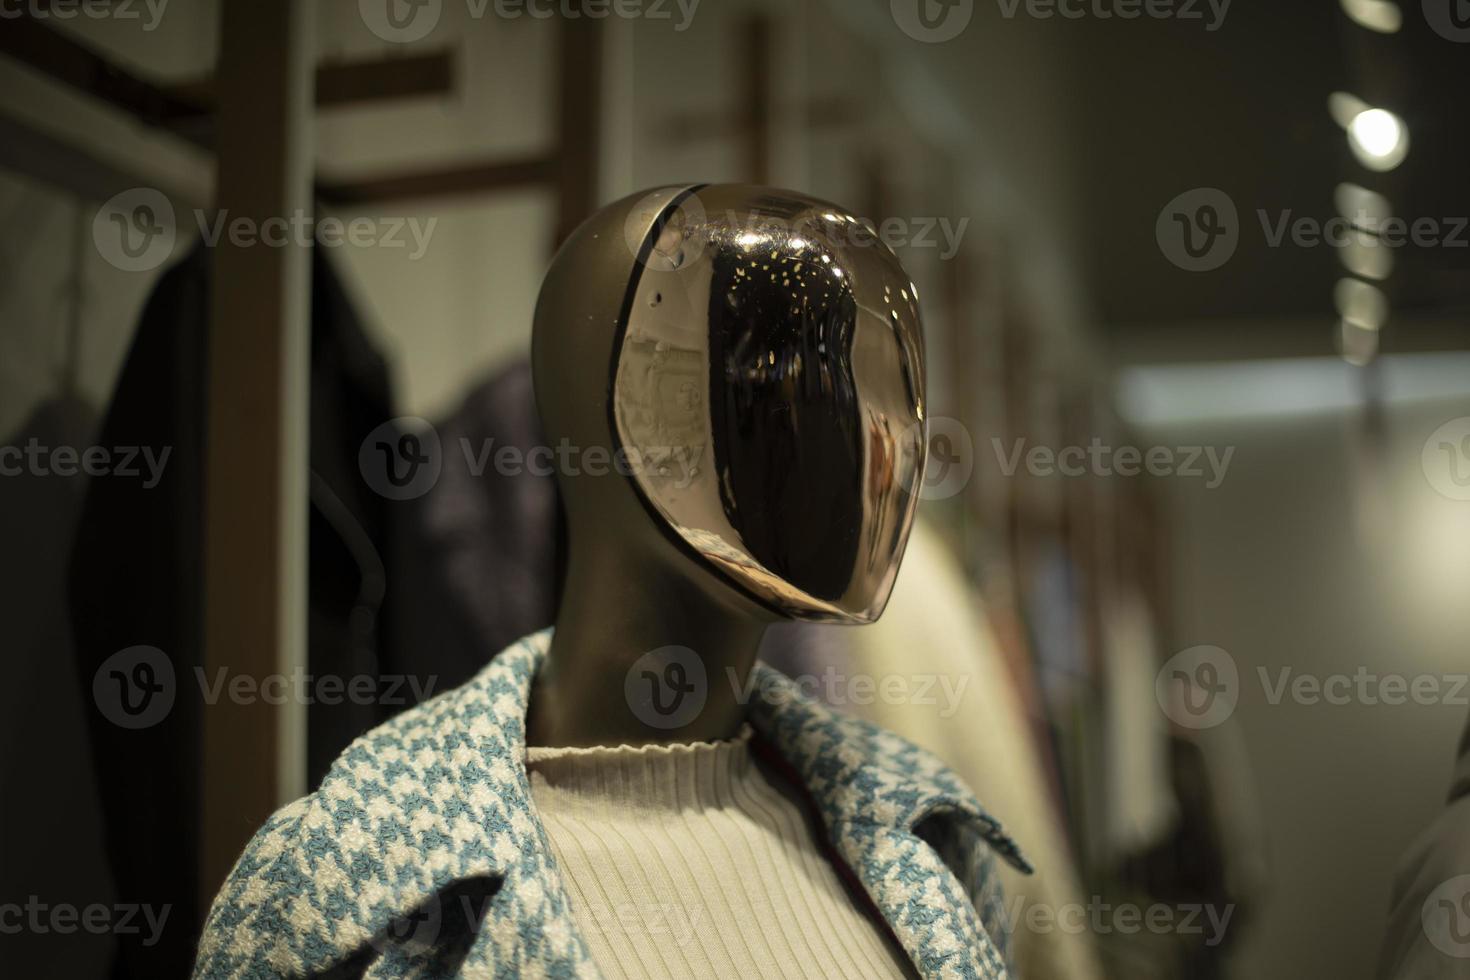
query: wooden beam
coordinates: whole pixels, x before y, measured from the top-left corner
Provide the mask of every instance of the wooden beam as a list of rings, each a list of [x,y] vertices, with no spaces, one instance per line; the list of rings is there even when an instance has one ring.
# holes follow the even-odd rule
[[[259,686],[275,675],[288,678],[306,670],[306,594],[308,474],[310,255],[308,248],[233,244],[225,238],[214,249],[208,367],[204,521],[204,664],[208,676],[247,677]],[[313,7],[290,0],[222,0],[218,78],[216,206],[256,223],[311,211]],[[209,903],[248,840],[278,806],[305,793],[306,705],[288,697],[279,705],[257,699],[238,703],[227,695],[203,707],[201,899]]]
[[[548,184],[559,171],[558,164],[549,156],[533,156],[519,159],[487,161],[480,163],[370,177],[335,180],[323,178],[317,182],[317,195],[324,203],[340,206],[497,192]]]
[[[676,112],[669,115],[651,128],[656,137],[678,144],[727,139],[733,136],[744,138],[752,116],[746,107],[711,113]],[[859,124],[865,117],[864,111],[854,101],[844,98],[820,98],[790,107],[804,116],[804,124],[810,130],[838,128]]]
[[[91,48],[42,22],[28,16],[6,20],[0,34],[0,52],[61,83],[122,110],[151,125],[169,125],[178,120],[193,118],[206,111],[198,104],[171,94],[119,67]]]
[[[90,46],[30,16],[7,21],[0,35],[0,53],[51,79],[127,113],[151,126],[165,129],[204,149],[214,146],[215,84],[212,78],[170,87],[156,84],[118,66]],[[422,54],[319,65],[315,70],[314,105],[325,108],[447,93],[454,89],[455,59],[451,48]]]
[[[562,44],[565,69],[561,95],[563,152],[348,179],[321,178],[315,191],[323,202],[338,206],[498,192],[554,184],[559,191],[559,215],[564,215],[568,232],[595,206],[599,45],[596,21],[568,21]],[[217,86],[214,79],[173,88],[160,88],[117,67],[99,53],[38,21],[20,18],[0,32],[0,51],[46,76],[204,149],[217,149],[214,114]],[[316,67],[311,104],[327,106],[448,91],[453,85],[453,53],[447,50],[427,54]],[[77,155],[47,145],[42,152],[75,162]],[[113,184],[114,180],[95,180],[94,167],[86,167],[89,183]]]
[[[452,93],[455,86],[455,55],[453,49],[447,49],[389,58],[380,58],[320,64],[316,69],[314,102],[319,109]],[[213,77],[166,88],[166,92],[181,102],[206,107],[215,103],[215,85]]]
[[[46,132],[24,120],[10,118],[0,112],[0,168],[29,177],[75,195],[88,202],[105,201],[126,189],[144,186],[157,188],[177,204],[193,206],[201,202],[188,200],[173,188],[160,187],[157,176],[142,173],[100,158],[87,148]]]

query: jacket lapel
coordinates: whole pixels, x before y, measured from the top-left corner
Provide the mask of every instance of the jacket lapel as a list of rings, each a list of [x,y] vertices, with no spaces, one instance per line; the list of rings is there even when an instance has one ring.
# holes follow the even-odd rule
[[[858,719],[841,715],[805,697],[789,679],[762,664],[752,674],[748,718],[794,769],[813,798],[831,839],[924,978],[1007,978],[993,852],[1023,872],[1031,871],[1015,844],[953,773],[910,743]],[[931,843],[955,842],[969,867],[962,869],[969,880],[962,883]],[[987,921],[983,923],[972,898],[980,898]]]

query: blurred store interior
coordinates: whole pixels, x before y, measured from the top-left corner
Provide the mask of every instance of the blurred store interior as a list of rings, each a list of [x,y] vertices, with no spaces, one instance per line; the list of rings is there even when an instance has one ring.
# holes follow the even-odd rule
[[[1021,977],[1371,977],[1379,970],[1398,860],[1443,811],[1467,710],[1453,679],[1465,671],[1470,554],[1470,301],[1470,128],[1463,123],[1470,48],[1410,2],[1200,3],[1200,16],[1098,16],[1111,6],[960,3],[966,26],[941,43],[907,28],[898,0],[712,0],[624,17],[507,16],[503,4],[178,0],[160,7],[99,2],[90,15],[34,0],[0,22],[0,429],[5,446],[172,447],[162,483],[24,473],[2,479],[4,641],[1,901],[171,907],[159,937],[118,931],[0,935],[0,957],[55,977],[160,977],[188,971],[205,893],[270,808],[305,791],[348,740],[399,705],[287,707],[248,715],[274,734],[256,754],[206,725],[193,680],[211,639],[239,624],[269,657],[273,632],[298,627],[310,670],[465,680],[482,654],[550,621],[558,557],[550,480],[474,472],[459,446],[536,442],[525,362],[539,282],[559,239],[597,206],[664,183],[749,182],[798,189],[872,217],[918,286],[927,336],[931,433],[937,464],[889,613],[870,633],[835,627],[773,639],[797,665],[832,658],[853,668],[972,678],[951,718],[893,705],[856,706],[958,765],[1045,873],[1008,884],[1026,907],[1086,909],[1089,927],[1017,922]],[[214,219],[284,199],[363,233],[298,260],[268,254],[212,265]],[[438,485],[417,499],[390,500],[359,476],[361,446],[381,425],[411,417],[432,425],[445,459]],[[166,651],[181,695],[160,723],[132,728],[102,708],[108,658],[138,644]],[[310,561],[275,578],[220,522],[253,529],[295,512]],[[1233,671],[1230,708],[1198,725],[1168,705],[1173,657],[1201,684]],[[1426,234],[1393,248],[1365,240],[1362,215],[1430,219]],[[1200,928],[1127,928],[1107,905],[1198,911]],[[309,329],[249,328],[310,289]],[[1372,696],[1387,675],[1438,682],[1430,698]],[[141,216],[165,234],[134,250],[125,236]],[[1292,686],[1346,675],[1343,698]],[[1309,231],[1357,221],[1336,246]],[[263,627],[247,616],[256,600],[280,613]]]

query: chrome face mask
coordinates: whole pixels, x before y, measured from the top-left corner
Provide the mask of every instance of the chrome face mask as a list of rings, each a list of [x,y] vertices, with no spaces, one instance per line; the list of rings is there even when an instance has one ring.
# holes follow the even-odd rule
[[[887,602],[910,527],[926,460],[924,354],[916,290],[891,250],[859,219],[834,205],[790,192],[738,184],[656,190],[635,205],[624,226],[636,257],[613,348],[610,411],[616,445],[633,463],[630,476],[646,506],[683,547],[745,592],[785,617],[814,621],[871,622]]]

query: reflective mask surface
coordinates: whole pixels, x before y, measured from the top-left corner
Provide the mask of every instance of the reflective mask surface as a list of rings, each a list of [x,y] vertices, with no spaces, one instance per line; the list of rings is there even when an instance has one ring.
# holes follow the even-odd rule
[[[887,600],[910,529],[926,458],[924,352],[916,291],[893,252],[857,217],[828,203],[786,191],[739,184],[656,191],[636,204],[626,226],[642,240],[628,242],[638,255],[613,356],[611,419],[620,448],[637,462],[631,477],[648,508],[700,559],[783,617],[815,621],[868,622],[877,618]]]

